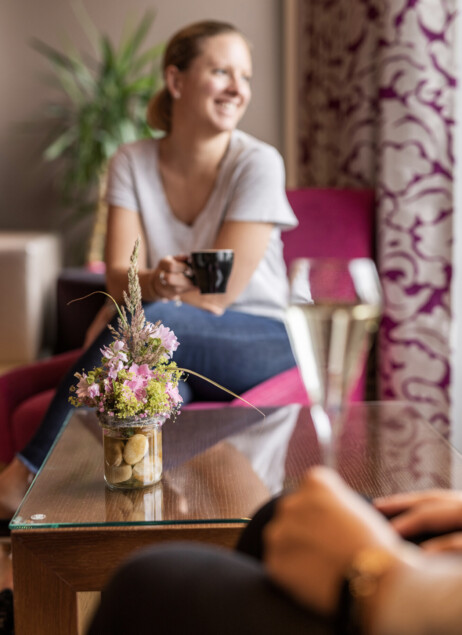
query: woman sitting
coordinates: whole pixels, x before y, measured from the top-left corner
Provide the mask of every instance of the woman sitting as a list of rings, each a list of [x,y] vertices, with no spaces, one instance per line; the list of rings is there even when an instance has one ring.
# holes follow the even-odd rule
[[[296,226],[296,220],[286,198],[283,160],[274,148],[236,129],[250,101],[252,66],[248,42],[234,26],[225,23],[208,21],[194,24],[176,33],[166,47],[163,65],[165,87],[152,99],[148,114],[149,125],[166,133],[161,139],[149,139],[121,146],[110,164],[107,198],[109,206],[106,254],[108,292],[119,302],[126,287],[129,260],[136,238],[140,236],[140,281],[147,320],[160,321],[174,331],[181,344],[173,359],[181,366],[208,377],[238,394],[295,364],[283,322],[287,285],[280,235],[281,229]],[[112,339],[105,327],[61,384],[35,436],[0,476],[0,518],[10,518],[21,501],[33,473],[40,467],[69,412],[69,388],[75,381],[74,372],[94,367],[101,358],[100,349]],[[234,264],[226,293],[218,295],[202,295],[187,276],[187,254],[196,249],[225,248],[234,250]],[[227,394],[192,375],[180,388],[185,404],[194,399],[206,400],[227,399]]]

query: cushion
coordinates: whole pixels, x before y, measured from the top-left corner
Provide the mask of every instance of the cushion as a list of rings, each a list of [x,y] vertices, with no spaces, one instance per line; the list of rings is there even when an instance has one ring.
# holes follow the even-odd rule
[[[373,247],[374,225],[374,191],[369,189],[351,190],[328,188],[304,188],[287,191],[288,199],[299,220],[299,225],[295,230],[284,232],[283,236],[285,260],[288,266],[295,257],[334,257],[338,258],[371,257]]]
[[[241,397],[253,405],[267,407],[288,405],[292,403],[299,403],[304,405],[308,405],[308,398],[302,382],[299,371],[297,367],[293,367],[261,383],[249,390],[243,393]],[[241,400],[235,399],[231,402],[231,406],[246,406]]]

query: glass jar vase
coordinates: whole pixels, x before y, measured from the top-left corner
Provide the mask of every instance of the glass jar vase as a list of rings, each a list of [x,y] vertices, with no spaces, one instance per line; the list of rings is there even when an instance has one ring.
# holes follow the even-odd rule
[[[151,418],[133,418],[118,420],[103,414],[98,414],[103,436],[104,470],[105,482],[110,489],[118,490],[137,489],[150,486],[160,481],[162,474],[162,425],[167,417],[159,416]]]

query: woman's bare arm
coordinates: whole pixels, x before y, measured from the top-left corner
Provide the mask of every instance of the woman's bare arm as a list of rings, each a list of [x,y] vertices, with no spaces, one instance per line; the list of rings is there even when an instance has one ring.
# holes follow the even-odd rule
[[[129,210],[113,206],[109,206],[105,256],[106,264],[106,284],[108,292],[119,302],[123,299],[123,291],[127,289],[128,281],[128,270],[130,257],[137,238],[140,237],[140,244],[138,260],[140,282],[143,298],[150,299],[151,292],[150,287],[150,278],[149,271],[146,266],[147,261],[145,236],[139,215]]]
[[[183,292],[193,288],[191,282],[181,273],[187,268],[187,264],[181,259],[170,256],[161,260],[152,268],[147,268],[147,247],[143,227],[139,215],[131,211],[112,205],[109,209],[106,248],[107,284],[108,291],[118,302],[122,301],[123,291],[127,289],[129,261],[136,239],[140,237],[140,244],[138,260],[140,286],[143,300],[150,301],[163,298],[168,299],[176,298]],[[167,284],[166,276],[173,273],[177,274],[175,284]]]
[[[139,275],[143,299],[148,301],[163,298],[170,299],[180,297],[182,301],[218,314],[223,312],[238,296],[245,288],[263,256],[268,244],[273,225],[265,223],[247,222],[224,222],[213,248],[234,249],[234,263],[226,294],[206,295],[200,294],[199,290],[193,287],[183,272],[189,267],[185,261],[186,255],[170,256],[159,261],[153,269],[147,268],[147,249],[143,228],[138,214],[120,207],[110,206],[109,211],[106,246],[107,284],[108,291],[117,301],[121,301],[128,283],[127,274],[130,258],[136,238],[140,236]]]

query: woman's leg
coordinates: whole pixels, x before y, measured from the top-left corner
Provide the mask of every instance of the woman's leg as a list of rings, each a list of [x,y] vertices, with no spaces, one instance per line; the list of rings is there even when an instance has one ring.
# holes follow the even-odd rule
[[[83,370],[88,371],[101,364],[101,347],[108,344],[112,341],[112,336],[107,327],[95,341],[82,355],[60,383],[41,424],[33,437],[19,455],[20,460],[33,472],[37,472],[44,460],[61,428],[73,406],[69,403],[70,389],[77,381],[74,374]]]
[[[180,367],[191,369],[220,384],[238,395],[261,382],[295,365],[284,323],[275,320],[234,311],[227,311],[220,317],[186,304],[177,307],[174,302],[149,304],[145,309],[147,318],[153,322],[159,319],[175,332],[180,344],[173,358]],[[201,379],[189,374],[187,382],[191,389],[195,400],[224,401],[232,399],[230,395]]]
[[[267,635],[329,635],[333,632],[330,621],[314,615],[294,602],[269,581],[260,563],[243,555],[223,549],[191,544],[172,543],[140,551],[120,569],[102,595],[102,601],[87,635],[153,635],[177,635],[184,632],[193,635],[253,635],[258,632]]]
[[[4,535],[9,534],[8,525],[10,520],[27,491],[28,488],[32,481],[33,473],[22,461],[15,457],[11,463],[0,473],[0,532]]]

